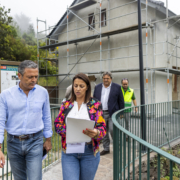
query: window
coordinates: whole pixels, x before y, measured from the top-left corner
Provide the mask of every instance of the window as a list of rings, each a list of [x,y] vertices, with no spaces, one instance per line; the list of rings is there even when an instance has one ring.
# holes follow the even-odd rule
[[[101,24],[102,28],[104,26],[106,26],[106,9],[103,9],[101,12]]]
[[[90,14],[89,15],[89,25],[90,25],[94,28],[95,28],[95,17],[94,13]],[[92,30],[93,29],[89,26],[88,29],[88,30]]]

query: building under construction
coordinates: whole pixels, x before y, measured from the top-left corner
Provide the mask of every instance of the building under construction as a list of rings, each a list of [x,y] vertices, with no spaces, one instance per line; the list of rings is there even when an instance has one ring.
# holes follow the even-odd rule
[[[138,25],[137,4],[137,0],[75,0],[70,7],[69,7],[56,25],[45,30],[46,34],[46,46],[40,47],[38,42],[38,61],[39,65],[43,61],[55,61],[58,65],[58,73],[53,75],[46,74],[40,77],[56,76],[58,89],[57,98],[63,99],[66,87],[72,83],[72,78],[76,73],[81,72],[91,75],[95,75],[97,79],[95,83],[92,83],[92,89],[96,83],[102,82],[102,71],[111,71],[113,74],[113,82],[120,84],[122,78],[127,77],[129,80],[130,87],[134,89],[138,105],[140,101],[139,63]],[[145,85],[146,104],[175,100],[180,99],[178,92],[178,75],[180,75],[180,49],[179,43],[180,37],[180,17],[168,10],[168,1],[166,8],[163,2],[152,0],[141,0],[141,4],[143,41],[143,49],[144,69],[145,77],[144,81]],[[42,59],[39,56],[39,49],[45,49],[55,54],[53,59]],[[37,24],[41,21],[42,20],[37,20]],[[59,47],[57,52],[55,47]]]

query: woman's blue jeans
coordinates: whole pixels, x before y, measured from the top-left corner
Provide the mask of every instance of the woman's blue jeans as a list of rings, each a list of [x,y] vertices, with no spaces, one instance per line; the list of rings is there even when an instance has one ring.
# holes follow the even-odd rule
[[[65,154],[62,150],[62,166],[63,176],[63,180],[93,180],[95,176],[100,160],[100,153],[98,152],[95,157],[94,155],[92,145],[93,144],[88,144],[90,145],[85,145],[85,153],[79,153]]]
[[[17,139],[12,135],[8,134],[7,137],[7,150],[13,175],[14,176],[14,180],[42,180],[42,164],[43,144],[43,135],[42,131],[40,131],[33,136],[33,134],[29,139],[25,140],[21,140]]]

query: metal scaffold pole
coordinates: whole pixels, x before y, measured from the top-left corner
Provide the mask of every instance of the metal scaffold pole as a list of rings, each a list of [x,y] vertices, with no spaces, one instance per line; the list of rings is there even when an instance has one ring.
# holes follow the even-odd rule
[[[138,30],[139,34],[139,59],[140,75],[140,89],[141,105],[142,105],[141,108],[141,125],[142,139],[146,141],[146,124],[145,107],[145,101],[144,84],[144,75],[143,58],[143,54],[142,37],[142,31],[141,14],[141,2],[142,1],[138,0],[138,22],[139,32]],[[143,147],[143,150],[145,150],[144,148],[146,147]]]
[[[155,52],[156,52],[155,49],[155,31],[156,29],[154,25],[153,30],[153,68],[155,68],[155,59],[156,61]],[[151,104],[155,103],[155,99],[154,86],[154,82],[155,84],[154,79],[155,73],[153,70],[152,78],[153,76],[152,80],[153,82],[152,83],[153,85],[151,89],[152,93],[151,102]]]
[[[58,54],[57,50],[55,54],[56,56],[56,74],[58,74],[58,61],[57,52]],[[58,98],[58,85],[57,87],[58,83],[58,77],[56,77],[56,90],[55,88],[56,94],[56,98]],[[57,99],[57,103],[60,103],[58,101]]]
[[[102,21],[102,17],[101,19],[102,13],[102,0],[100,0],[100,72],[102,72],[102,27],[101,29],[102,23],[101,25]]]
[[[50,36],[49,39],[49,46],[51,44],[50,41]],[[49,47],[48,51],[49,49],[49,54],[51,54],[50,49]],[[49,27],[49,35],[50,33],[50,25]]]
[[[46,38],[47,36],[47,23],[45,19],[45,27],[46,31],[45,32]],[[46,59],[47,57],[47,48],[46,50]],[[47,45],[47,37],[46,39],[46,47]]]
[[[108,71],[111,71],[111,67],[110,56],[110,36],[108,36]],[[110,8],[110,0],[108,0],[108,18],[106,19],[110,19],[110,10],[109,12]],[[110,22],[108,22],[108,31],[110,31]]]
[[[46,75],[48,75],[48,68],[47,70],[48,66],[48,61],[46,60]],[[47,76],[46,81],[46,85],[48,89],[48,80],[49,78]],[[45,22],[45,30],[47,29],[46,19]],[[47,36],[47,31],[46,30],[45,32],[46,38]],[[47,48],[46,50],[46,57],[47,59]],[[47,44],[47,38],[46,39],[46,46]]]
[[[167,70],[167,94],[168,98],[167,96],[168,106],[167,107],[168,117],[170,114],[170,105],[169,98],[170,94],[169,89],[170,91],[169,84],[169,67]]]
[[[69,71],[69,33],[68,35],[69,27],[69,10],[67,6],[67,74]]]
[[[78,56],[77,58],[78,50],[77,43],[75,44],[76,46],[76,63],[78,63]],[[76,64],[76,75],[78,72],[78,68]]]
[[[169,69],[167,69],[167,81],[168,89],[167,87],[168,94],[167,92],[168,98],[168,99],[167,99],[169,103],[169,95],[170,95],[169,90]]]
[[[169,58],[168,51],[168,33],[169,25],[168,12],[168,0],[166,0],[166,50],[167,58],[167,63],[171,63],[168,61]],[[168,66],[168,65],[167,64],[167,66]]]
[[[108,71],[111,71],[111,67],[110,56],[110,49],[109,51],[110,47],[110,37],[108,35]]]
[[[146,104],[148,104],[148,0],[146,0]]]
[[[178,54],[177,49],[177,45],[176,47],[176,69],[178,69],[178,59],[177,58]],[[177,40],[178,41],[176,37],[176,44],[178,43]]]
[[[166,0],[166,17],[168,20],[168,0]]]
[[[37,20],[37,58],[38,68],[39,70],[39,48],[38,35],[38,17]],[[38,77],[38,84],[39,82],[39,75]]]
[[[166,27],[166,39],[167,43],[166,41],[167,45],[167,53],[166,51],[167,55],[167,68],[169,68],[168,65],[168,63],[170,63],[169,59],[168,48],[168,40],[169,42],[168,36],[169,22],[168,16],[169,18],[168,11],[168,0],[166,0],[166,16],[167,20],[166,24],[167,22]],[[169,69],[167,72],[167,97],[168,95],[167,99],[169,103]]]

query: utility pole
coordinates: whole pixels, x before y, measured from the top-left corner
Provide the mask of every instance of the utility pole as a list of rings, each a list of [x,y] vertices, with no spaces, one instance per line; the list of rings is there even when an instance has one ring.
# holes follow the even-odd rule
[[[142,37],[142,31],[141,14],[141,0],[138,0],[138,21],[139,37],[139,60],[140,76],[140,89],[141,111],[141,125],[142,139],[146,141],[146,121],[145,108],[144,104],[145,106],[145,100],[144,83],[144,73],[143,58],[143,54]],[[142,147],[142,150],[145,150],[145,147]]]

